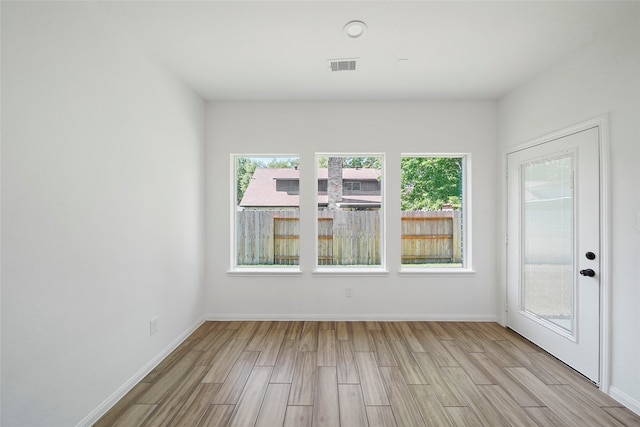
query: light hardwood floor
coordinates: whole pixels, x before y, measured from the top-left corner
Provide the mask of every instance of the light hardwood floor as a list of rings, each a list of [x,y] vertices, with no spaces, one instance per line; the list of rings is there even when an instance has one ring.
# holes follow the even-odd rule
[[[423,322],[267,322],[206,322],[102,417],[94,426],[289,426],[293,427],[320,426],[336,427],[362,426],[640,426],[640,418],[601,392],[587,380],[520,336],[493,323]]]

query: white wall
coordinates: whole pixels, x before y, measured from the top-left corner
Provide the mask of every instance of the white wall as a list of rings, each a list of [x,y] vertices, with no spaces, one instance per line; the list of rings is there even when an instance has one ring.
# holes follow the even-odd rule
[[[203,317],[202,259],[204,103],[139,51],[124,32],[115,27],[90,3],[67,2],[57,3],[2,3],[2,426],[70,426],[80,423],[141,369],[197,324]],[[159,315],[159,332],[150,337],[148,320]]]
[[[640,414],[640,276],[638,268],[640,261],[640,236],[636,218],[640,210],[640,178],[638,166],[640,162],[640,35],[637,31],[614,34],[604,39],[599,43],[576,54],[500,100],[498,109],[499,139],[503,149],[568,126],[604,114],[609,114],[610,124],[611,280],[611,349],[611,394]],[[629,17],[637,25],[640,20],[640,13]]]
[[[208,104],[206,161],[207,299],[206,309],[210,318],[307,319],[460,319],[495,320],[497,295],[497,228],[496,211],[499,207],[499,158],[496,140],[496,104],[492,102],[334,102],[282,103],[217,102]],[[386,152],[388,275],[370,277],[319,276],[311,274],[314,263],[314,154],[319,151],[340,152]],[[471,152],[473,197],[473,267],[477,273],[467,276],[399,276],[400,218],[400,154],[407,152]],[[301,158],[301,204],[312,207],[302,211],[301,256],[302,275],[290,277],[275,276],[241,277],[228,275],[230,242],[230,153],[298,153]],[[353,288],[353,298],[345,298],[344,289],[347,285]]]

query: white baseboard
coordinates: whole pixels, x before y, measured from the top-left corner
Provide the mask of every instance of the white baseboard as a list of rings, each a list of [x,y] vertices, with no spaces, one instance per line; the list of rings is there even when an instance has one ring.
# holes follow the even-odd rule
[[[444,315],[434,314],[335,314],[208,314],[205,319],[213,321],[226,321],[230,320],[237,321],[453,321],[476,322],[497,322],[497,316],[493,314],[478,315],[460,314],[448,314]]]
[[[149,373],[203,323],[208,319],[202,317],[173,341],[164,349],[121,386],[93,411],[78,423],[76,427],[88,427],[95,423],[100,418]]]
[[[640,401],[636,400],[629,396],[625,393],[613,386],[609,387],[609,396],[615,400],[619,402],[632,411],[638,415],[640,415]]]

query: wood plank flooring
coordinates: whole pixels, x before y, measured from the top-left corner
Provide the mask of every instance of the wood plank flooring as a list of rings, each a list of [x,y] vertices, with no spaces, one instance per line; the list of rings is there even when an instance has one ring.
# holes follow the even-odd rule
[[[520,336],[493,323],[437,322],[319,322],[311,321],[271,322],[206,322],[199,328],[100,419],[94,426],[242,426],[341,427],[478,426],[640,426],[640,418],[601,392],[587,380]]]

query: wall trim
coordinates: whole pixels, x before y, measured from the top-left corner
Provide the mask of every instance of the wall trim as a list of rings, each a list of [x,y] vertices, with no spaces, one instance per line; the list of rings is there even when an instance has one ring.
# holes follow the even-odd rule
[[[206,320],[213,321],[227,321],[231,320],[236,321],[435,321],[488,322],[497,322],[497,316],[494,314],[480,314],[476,315],[462,314],[303,314],[206,314]]]
[[[88,415],[84,419],[78,423],[76,427],[88,427],[92,425],[110,409],[161,362],[174,350],[181,344],[199,327],[208,319],[201,317],[175,339],[128,380],[115,391],[110,396]]]
[[[610,397],[622,404],[627,408],[632,411],[638,415],[640,415],[640,401],[634,399],[622,391],[615,387],[611,386],[608,393]]]

